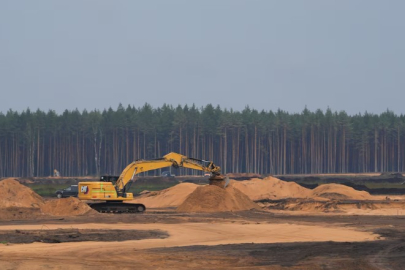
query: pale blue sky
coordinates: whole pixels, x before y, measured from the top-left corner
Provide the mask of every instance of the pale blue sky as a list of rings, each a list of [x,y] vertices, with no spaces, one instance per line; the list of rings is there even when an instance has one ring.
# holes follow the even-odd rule
[[[405,1],[341,0],[337,1],[278,1],[264,0],[240,1],[236,0],[172,1],[119,1],[85,0],[75,1],[36,1],[0,0],[0,111],[32,109],[55,110],[60,113],[65,109],[101,109],[111,107],[116,108],[119,103],[140,106],[147,102],[156,107],[164,103],[203,106],[209,103],[241,111],[248,104],[251,108],[270,110],[282,109],[291,112],[301,112],[305,106],[311,110],[322,109],[345,110],[350,114],[367,111],[377,113],[390,109],[396,113],[405,113],[405,15]]]

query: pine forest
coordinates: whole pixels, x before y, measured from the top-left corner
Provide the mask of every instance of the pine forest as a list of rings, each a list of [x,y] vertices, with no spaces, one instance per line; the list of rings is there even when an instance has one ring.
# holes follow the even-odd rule
[[[283,174],[380,172],[403,172],[405,167],[405,116],[388,111],[379,115],[367,113],[349,115],[344,112],[338,112],[318,110],[314,112],[305,109],[300,113],[289,113],[281,110],[273,111],[260,111],[247,107],[241,111],[222,109],[218,106],[208,105],[204,107],[164,105],[156,108],[146,104],[139,108],[119,105],[116,110],[110,108],[102,111],[64,111],[61,115],[52,111],[44,112],[40,110],[17,112],[11,110],[6,113],[0,113],[0,177],[12,176],[19,177],[50,176],[56,168],[63,176],[95,176],[103,174],[119,175],[125,166],[134,160],[159,158],[170,152],[177,152],[190,157],[212,161],[221,167],[223,173],[233,172],[240,173],[245,172],[276,175]],[[199,172],[184,170],[183,174],[202,174]],[[151,172],[150,175],[158,175],[159,172]]]

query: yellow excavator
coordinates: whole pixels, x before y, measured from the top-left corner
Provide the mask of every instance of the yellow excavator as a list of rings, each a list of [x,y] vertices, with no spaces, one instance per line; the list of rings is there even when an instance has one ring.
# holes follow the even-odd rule
[[[135,175],[140,173],[167,167],[172,166],[175,168],[183,167],[203,171],[210,173],[209,184],[216,185],[225,188],[229,181],[229,178],[225,178],[220,172],[220,167],[215,165],[210,161],[201,160],[187,157],[177,153],[172,152],[158,159],[148,160],[139,159],[131,163],[124,169],[119,177],[109,176],[104,176],[100,177],[101,182],[79,182],[78,187],[78,196],[80,200],[86,200],[92,208],[100,212],[127,213],[144,212],[146,208],[143,204],[129,203],[124,203],[124,201],[129,201],[133,200],[133,194],[128,192],[132,183],[135,181]]]

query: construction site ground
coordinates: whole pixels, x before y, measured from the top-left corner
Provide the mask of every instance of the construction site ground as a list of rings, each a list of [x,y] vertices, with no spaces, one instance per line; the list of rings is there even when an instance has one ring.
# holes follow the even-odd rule
[[[121,269],[295,269],[402,269],[405,264],[405,215],[380,216],[364,215],[343,215],[327,213],[293,215],[265,210],[255,210],[236,212],[192,213],[179,213],[173,208],[161,209],[149,209],[143,214],[98,214],[90,216],[42,217],[35,220],[14,220],[0,221],[0,234],[8,234],[9,238],[0,243],[0,269],[110,269],[114,267]],[[36,241],[26,241],[34,237]]]
[[[270,176],[239,181],[231,180],[225,189],[215,186],[185,182],[157,191],[144,191],[127,203],[143,203],[147,209],[143,214],[124,214],[98,213],[78,198],[65,198],[59,199],[42,197],[29,187],[22,184],[21,179],[9,178],[0,181],[0,269],[196,269],[378,269],[405,269],[405,198],[403,194],[373,195],[366,191],[335,183],[324,183],[311,189],[297,184]]]

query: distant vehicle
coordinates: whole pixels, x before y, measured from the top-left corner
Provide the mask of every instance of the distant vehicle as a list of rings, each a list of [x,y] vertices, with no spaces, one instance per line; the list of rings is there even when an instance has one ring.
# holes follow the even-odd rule
[[[55,193],[57,198],[73,197],[77,197],[78,195],[78,185],[72,185],[69,187],[61,190],[57,190]]]
[[[206,173],[205,172],[204,177],[210,177],[212,175],[210,173]]]
[[[163,171],[161,174],[161,176],[166,177],[175,177],[175,174],[171,174],[170,171]]]

